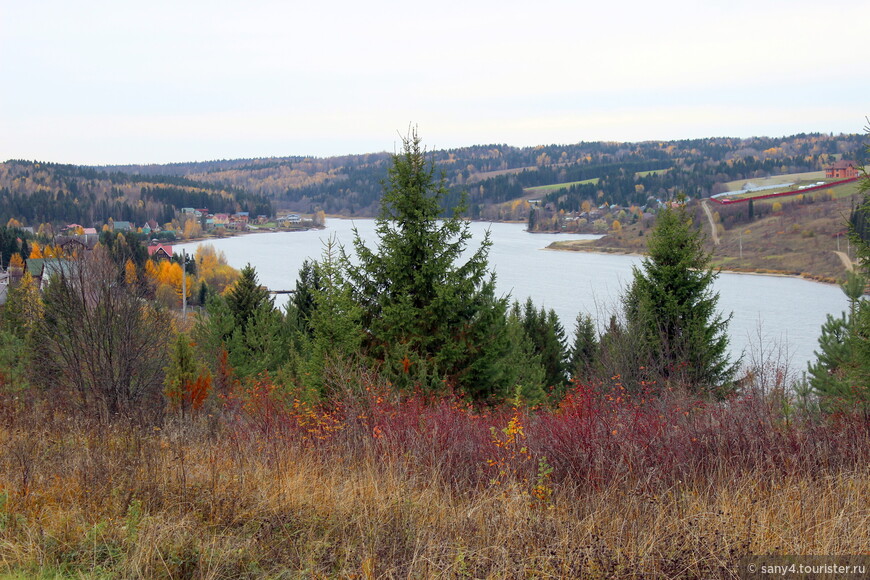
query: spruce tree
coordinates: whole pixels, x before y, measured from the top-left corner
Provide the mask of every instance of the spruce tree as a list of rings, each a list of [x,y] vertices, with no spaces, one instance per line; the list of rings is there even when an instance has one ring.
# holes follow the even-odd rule
[[[866,281],[865,277],[851,273],[841,288],[849,299],[850,307],[849,312],[844,312],[838,317],[828,316],[821,329],[819,340],[819,350],[815,351],[816,359],[808,366],[809,384],[819,398],[821,407],[828,411],[859,411],[866,415],[870,412],[870,304],[863,297]]]
[[[442,219],[443,205],[450,194],[442,177],[436,177],[434,163],[428,160],[415,129],[404,138],[402,152],[393,156],[377,222],[377,247],[366,247],[357,232],[354,243],[358,264],[344,256],[349,280],[362,313],[361,320],[366,333],[365,350],[398,385],[424,384],[433,387],[446,383],[479,397],[498,395],[512,387],[504,384],[503,357],[508,348],[504,331],[507,301],[494,297],[494,276],[488,270],[487,259],[491,241],[487,233],[479,248],[462,261],[471,236],[469,225],[460,217],[465,197],[451,215]]]
[[[236,325],[244,330],[259,308],[266,306],[270,308],[273,306],[273,301],[265,288],[261,287],[258,281],[255,269],[248,263],[240,272],[240,277],[226,297],[226,302],[234,318]]]
[[[544,382],[546,386],[561,390],[566,384],[568,378],[567,373],[567,353],[564,330],[554,310],[547,311],[542,307],[539,311],[535,309],[532,299],[528,298],[523,308],[522,315],[522,325],[533,346],[534,353],[538,355],[545,370]]]
[[[666,382],[678,384],[694,392],[720,395],[730,390],[737,365],[731,362],[727,353],[728,339],[726,332],[730,316],[726,318],[717,311],[718,295],[711,287],[719,274],[710,267],[710,254],[704,249],[702,235],[684,206],[661,210],[648,243],[648,256],[643,260],[642,267],[633,269],[633,281],[624,300],[627,331],[641,342],[636,362]]]
[[[594,322],[588,314],[578,314],[575,325],[574,341],[570,351],[569,371],[573,379],[585,382],[593,379],[595,366],[598,359],[599,343]]]

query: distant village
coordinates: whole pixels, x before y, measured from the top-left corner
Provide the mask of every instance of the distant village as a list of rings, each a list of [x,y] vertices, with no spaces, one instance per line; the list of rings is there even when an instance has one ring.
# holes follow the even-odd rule
[[[302,230],[325,225],[325,216],[322,211],[310,216],[303,216],[297,213],[280,213],[276,216],[259,215],[252,217],[249,212],[223,213],[212,214],[207,208],[184,207],[180,210],[178,219],[161,226],[153,219],[139,225],[130,221],[110,220],[99,229],[74,223],[62,227],[55,233],[54,228],[48,224],[38,227],[12,225],[31,237],[29,257],[24,259],[18,254],[13,255],[7,268],[0,268],[0,305],[5,304],[9,287],[15,287],[27,273],[38,290],[43,291],[53,275],[63,274],[71,257],[93,250],[107,232],[112,240],[119,234],[135,234],[147,251],[147,259],[156,262],[178,260],[172,247],[175,242],[214,237],[219,238],[244,232]],[[19,239],[17,245],[22,246],[24,242]]]

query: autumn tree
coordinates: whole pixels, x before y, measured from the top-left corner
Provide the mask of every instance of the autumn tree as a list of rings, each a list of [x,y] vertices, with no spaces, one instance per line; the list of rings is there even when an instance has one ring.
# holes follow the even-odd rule
[[[133,417],[149,420],[158,417],[162,409],[163,368],[166,351],[166,338],[169,334],[169,323],[166,315],[145,298],[141,285],[126,285],[124,274],[104,250],[99,248],[85,256],[69,261],[51,280],[44,294],[44,314],[36,329],[41,339],[34,342],[35,358],[41,362],[32,368],[37,383],[77,405],[80,410],[106,423],[118,417]]]
[[[20,338],[25,339],[29,337],[43,315],[43,305],[41,295],[36,283],[29,271],[25,271],[20,281],[8,289],[8,294],[3,314],[6,327]]]
[[[182,332],[177,335],[175,343],[170,354],[170,363],[165,369],[165,393],[171,405],[179,410],[183,418],[202,406],[211,386],[211,377],[202,367],[197,358],[189,336]]]

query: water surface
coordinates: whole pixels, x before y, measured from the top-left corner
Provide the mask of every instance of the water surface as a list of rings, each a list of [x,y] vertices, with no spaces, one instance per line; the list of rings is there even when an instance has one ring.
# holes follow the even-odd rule
[[[489,256],[490,267],[497,275],[497,291],[522,301],[531,296],[536,305],[556,310],[570,337],[578,313],[588,313],[603,327],[618,308],[621,295],[630,282],[633,267],[640,265],[642,259],[632,256],[544,250],[552,241],[596,237],[560,234],[530,234],[519,224],[473,222],[471,226],[473,237],[471,246],[476,249],[488,229],[494,241]],[[827,314],[838,314],[847,308],[847,299],[838,287],[796,278],[729,273],[723,272],[715,284],[721,310],[732,318],[729,328],[732,357],[759,358],[764,353],[781,353],[790,364],[791,370],[803,370],[816,349],[819,332]],[[326,240],[331,236],[351,251],[354,226],[370,248],[376,245],[373,220],[348,220],[330,219],[325,230],[255,234],[207,241],[225,253],[231,266],[239,268],[249,263],[256,268],[260,281],[271,289],[284,290],[294,288],[298,272],[304,260],[320,258]],[[176,245],[176,250],[194,251],[198,243]]]

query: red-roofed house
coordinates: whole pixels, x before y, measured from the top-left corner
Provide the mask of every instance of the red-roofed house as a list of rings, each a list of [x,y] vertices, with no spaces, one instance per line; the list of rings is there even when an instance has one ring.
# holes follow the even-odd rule
[[[171,245],[167,244],[158,244],[154,245],[149,245],[147,248],[149,256],[152,260],[170,260],[173,254],[173,249]]]
[[[826,168],[826,178],[843,179],[857,178],[859,175],[859,171],[854,161],[841,160]]]

